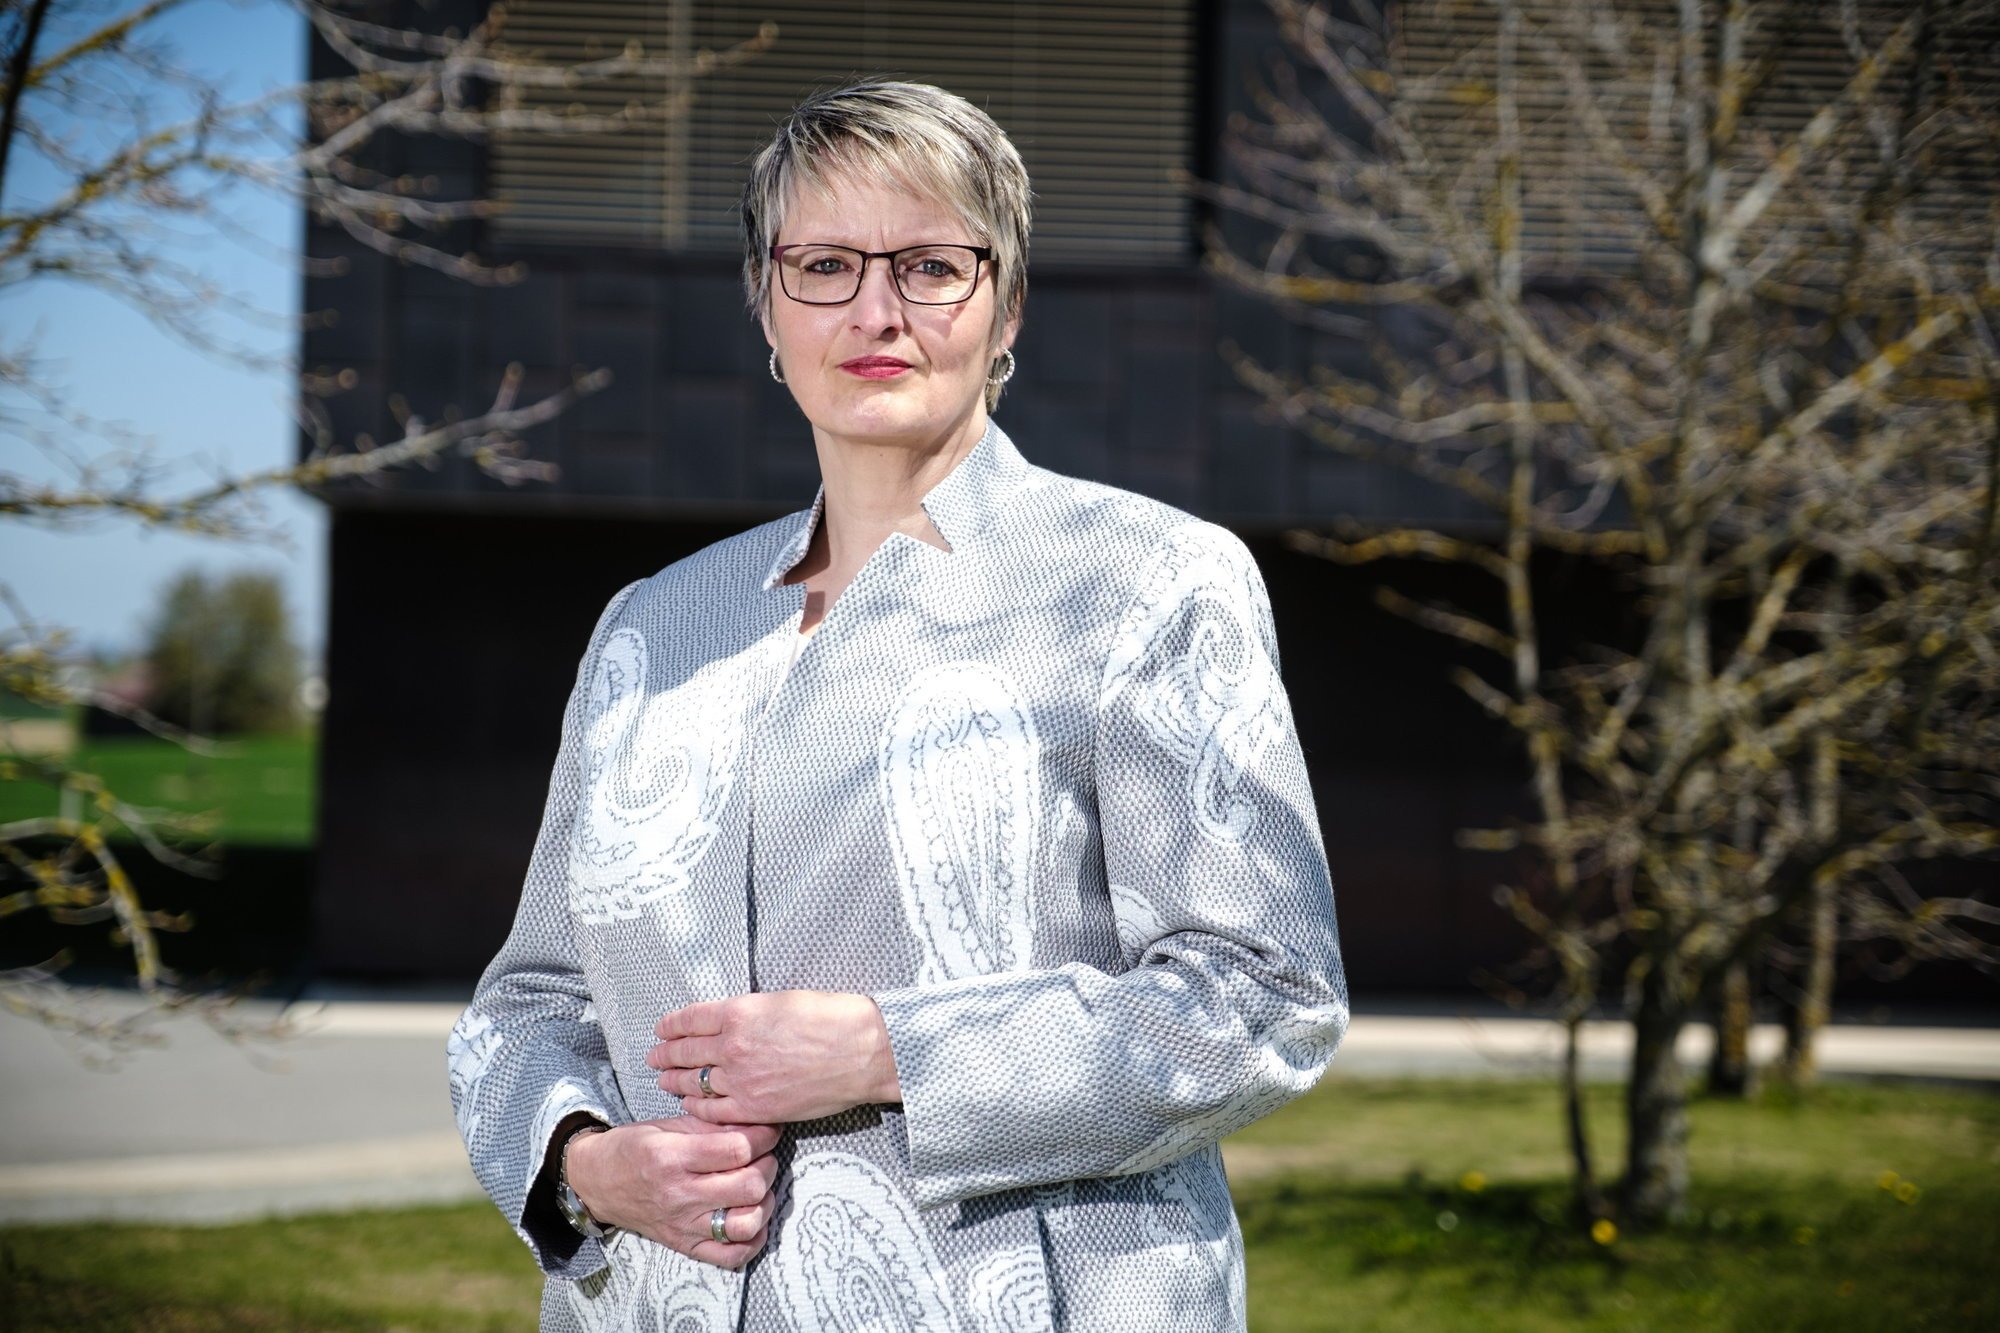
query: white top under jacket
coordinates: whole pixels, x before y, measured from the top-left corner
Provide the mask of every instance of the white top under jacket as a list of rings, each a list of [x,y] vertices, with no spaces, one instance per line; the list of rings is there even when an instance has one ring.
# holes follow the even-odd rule
[[[476,1174],[547,1272],[543,1329],[798,1332],[1242,1329],[1243,1249],[1216,1141],[1312,1087],[1332,1058],[1349,1018],[1327,862],[1277,654],[1265,584],[1244,545],[1226,530],[1149,499],[1034,467],[992,426],[922,504],[950,551],[897,532],[883,542],[802,647],[796,638],[806,589],[780,580],[803,557],[824,503],[712,545],[619,592],[606,607],[583,656],[515,923],[449,1040],[452,1099]],[[905,1099],[787,1128],[770,1244],[741,1274],[704,1265],[634,1235],[586,1242],[528,1194],[556,1126],[578,1111],[614,1124],[681,1113],[644,1061],[661,1014],[699,1000],[791,987],[867,993],[881,1005]]]

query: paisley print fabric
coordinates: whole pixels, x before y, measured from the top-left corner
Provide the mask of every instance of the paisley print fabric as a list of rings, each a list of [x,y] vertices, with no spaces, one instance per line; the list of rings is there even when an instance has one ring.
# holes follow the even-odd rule
[[[741,1289],[730,1273],[688,1259],[632,1233],[617,1233],[604,1248],[605,1266],[585,1279],[555,1285],[574,1324],[593,1333],[706,1333],[711,1329],[735,1327]]]
[[[1050,1296],[1044,1256],[1037,1248],[998,1252],[977,1262],[965,1284],[973,1327],[985,1333],[1024,1333],[1050,1328],[1052,1320]]]
[[[925,952],[917,981],[925,983],[1026,967],[1033,930],[1033,872],[1041,755],[1031,721],[1010,678],[994,667],[974,662],[945,664],[916,677],[885,727],[880,772],[909,924]]]
[[[571,883],[573,909],[581,921],[628,920],[684,886],[718,832],[717,813],[728,800],[744,735],[743,680],[728,662],[710,665],[676,691],[648,691],[649,658],[645,638],[636,629],[622,628],[609,635],[592,677],[585,728],[582,808],[572,840]]]
[[[465,1022],[456,1026],[448,1038],[447,1053],[450,1091],[461,1134],[469,1140],[477,1133],[480,1121],[476,1088],[498,1050],[502,1039],[491,1019],[483,1015],[474,1015]]]
[[[1269,607],[1260,583],[1244,565],[1248,552],[1216,542],[1197,530],[1174,534],[1156,554],[1107,661],[1100,703],[1110,702],[1122,689],[1133,688],[1132,710],[1154,742],[1183,765],[1196,824],[1205,836],[1222,843],[1242,843],[1254,829],[1258,807],[1243,789],[1265,747],[1289,726],[1282,687],[1275,666],[1275,643],[1268,637]],[[1143,681],[1134,678],[1178,621],[1190,627],[1184,642]]]
[[[1151,897],[1130,887],[1112,883],[1108,887],[1122,958],[1127,966],[1135,965],[1141,960],[1147,947],[1163,933]]]
[[[797,636],[805,590],[783,579],[806,552],[825,501],[682,559],[612,598],[584,650],[514,928],[451,1037],[448,1084],[475,1171],[548,1276],[544,1328],[807,1331],[1227,1330],[1244,1327],[1242,1250],[1216,1140],[1310,1087],[1332,1058],[1348,1019],[1330,882],[1260,575],[1243,544],[1224,530],[1143,498],[1035,468],[995,426],[922,502],[949,551],[897,534],[873,554],[810,639]],[[880,1006],[895,1053],[904,1100],[786,1128],[771,1244],[740,1274],[709,1268],[635,1236],[602,1245],[570,1230],[537,1183],[558,1125],[580,1113],[614,1125],[681,1114],[643,1063],[658,1016],[695,1000],[792,987],[862,992]]]
[[[824,1150],[797,1157],[782,1186],[770,1260],[778,1272],[778,1288],[790,1327],[800,1333],[957,1333],[960,1325],[940,1261],[908,1198],[885,1174],[862,1157]]]
[[[1220,1103],[1212,1101],[1211,1090],[1179,1070],[1162,1067],[1149,1071],[1190,1107],[1189,1113],[1120,1164],[1120,1172],[1136,1172],[1176,1162],[1186,1154],[1241,1129],[1311,1088],[1332,1058],[1333,1044],[1325,1035],[1333,1020],[1323,1014],[1283,1018],[1255,1039],[1256,1077],[1243,1080]]]

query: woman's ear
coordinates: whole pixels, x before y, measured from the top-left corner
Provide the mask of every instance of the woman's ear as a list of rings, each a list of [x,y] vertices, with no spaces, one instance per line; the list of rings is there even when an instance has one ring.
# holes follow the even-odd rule
[[[998,345],[1001,350],[1011,350],[1023,323],[1025,307],[1025,289],[1011,317],[1003,324]]]

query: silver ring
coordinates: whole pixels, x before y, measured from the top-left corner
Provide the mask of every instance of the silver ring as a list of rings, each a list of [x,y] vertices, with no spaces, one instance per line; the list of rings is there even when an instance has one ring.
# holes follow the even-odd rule
[[[709,1229],[711,1238],[719,1243],[730,1243],[726,1233],[727,1209],[719,1208],[711,1212]]]
[[[705,1065],[699,1070],[698,1077],[699,1088],[703,1096],[712,1098],[721,1095],[713,1089],[710,1078],[713,1065]]]

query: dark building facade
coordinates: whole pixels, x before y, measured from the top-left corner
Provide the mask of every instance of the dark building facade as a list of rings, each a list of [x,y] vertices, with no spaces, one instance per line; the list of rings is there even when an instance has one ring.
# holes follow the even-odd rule
[[[330,226],[309,226],[310,253],[346,259],[345,273],[307,283],[307,309],[336,308],[339,321],[305,337],[306,367],[354,374],[355,388],[328,401],[339,439],[394,437],[394,395],[424,419],[485,408],[508,361],[525,367],[524,402],[568,384],[574,369],[610,368],[612,384],[527,436],[533,455],[559,466],[559,480],[507,488],[459,460],[329,492],[332,551],[315,937],[320,968],[373,976],[468,977],[490,958],[510,920],[539,817],[563,706],[588,629],[612,591],[714,540],[810,503],[818,478],[808,425],[765,369],[766,344],[745,312],[726,196],[786,99],[865,71],[927,78],[984,101],[1020,144],[1041,196],[1018,372],[996,417],[1033,462],[1145,493],[1233,527],[1253,545],[1273,593],[1283,661],[1324,824],[1352,982],[1364,990],[1457,988],[1523,948],[1491,894],[1497,862],[1455,846],[1454,830],[1502,816],[1522,798],[1522,772],[1511,742],[1447,683],[1448,647],[1374,607],[1370,593],[1385,571],[1336,569],[1282,545],[1285,528],[1346,518],[1463,523],[1452,499],[1398,473],[1353,462],[1264,419],[1217,351],[1227,342],[1295,370],[1356,355],[1353,342],[1294,322],[1202,272],[1197,239],[1205,219],[1174,172],[1211,171],[1222,126],[1277,43],[1268,12],[1258,1],[918,6],[958,26],[916,23],[910,5],[635,5],[609,21],[683,23],[659,41],[727,45],[774,16],[780,29],[768,55],[700,82],[688,135],[574,171],[519,146],[417,138],[383,147],[382,170],[436,177],[441,196],[499,196],[517,211],[465,237],[483,260],[528,265],[518,285],[476,286],[389,259]],[[1583,615],[1610,596],[1583,570],[1552,570]],[[1397,570],[1406,591],[1477,595],[1437,570]],[[509,14],[560,32],[561,3],[512,4]],[[466,28],[479,11],[432,7],[421,23]],[[316,41],[314,75],[346,69]],[[642,179],[636,203],[612,196]]]

